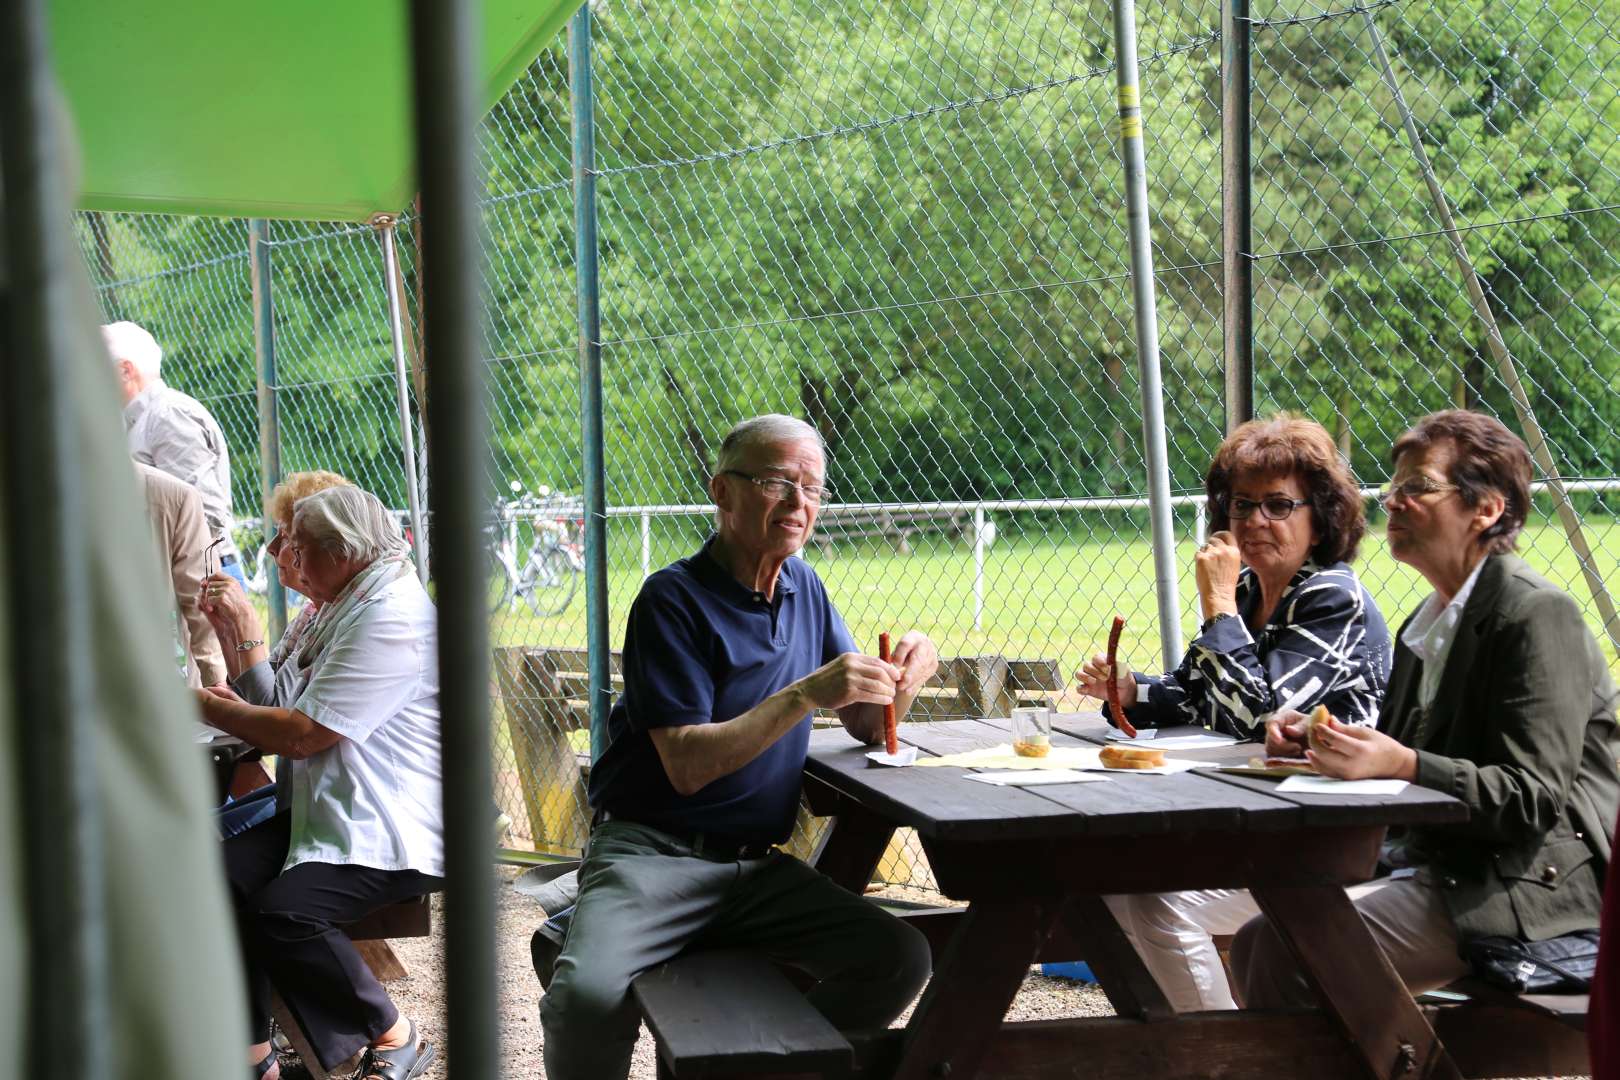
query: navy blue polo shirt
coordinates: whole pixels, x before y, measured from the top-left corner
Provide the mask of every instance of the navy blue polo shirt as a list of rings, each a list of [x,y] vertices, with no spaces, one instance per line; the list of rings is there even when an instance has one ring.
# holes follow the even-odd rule
[[[791,557],[782,566],[771,601],[740,583],[710,553],[711,540],[698,552],[648,577],[630,609],[623,650],[624,691],[608,715],[608,746],[590,773],[590,805],[676,834],[699,833],[774,843],[788,839],[796,815],[811,724],[809,714],[750,763],[687,797],[675,792],[649,733],[654,728],[723,722],[734,718],[843,653],[857,651],[852,637],[810,565]]]

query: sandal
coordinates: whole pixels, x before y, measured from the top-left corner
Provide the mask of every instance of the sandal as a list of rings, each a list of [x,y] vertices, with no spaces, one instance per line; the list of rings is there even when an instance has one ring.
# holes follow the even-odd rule
[[[435,1049],[430,1042],[418,1041],[414,1021],[409,1021],[408,1038],[404,1046],[386,1050],[373,1047],[367,1049],[355,1080],[416,1080],[426,1072],[435,1055]]]
[[[278,1056],[273,1046],[271,1051],[260,1061],[253,1065],[253,1080],[262,1080],[278,1063]]]

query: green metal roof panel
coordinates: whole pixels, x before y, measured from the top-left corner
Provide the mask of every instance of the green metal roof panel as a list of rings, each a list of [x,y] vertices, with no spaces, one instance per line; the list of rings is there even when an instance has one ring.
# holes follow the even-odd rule
[[[251,5],[207,0],[176,0],[140,5],[121,0],[51,0],[54,63],[76,121],[83,156],[82,209],[359,221],[402,210],[415,193],[407,6],[397,0],[291,0]],[[492,105],[559,31],[578,6],[578,0],[483,0],[484,106]]]

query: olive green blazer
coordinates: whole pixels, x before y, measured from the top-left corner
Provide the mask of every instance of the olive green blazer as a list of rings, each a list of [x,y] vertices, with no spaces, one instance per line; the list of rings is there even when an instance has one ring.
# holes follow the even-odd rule
[[[1498,934],[1536,940],[1598,926],[1613,823],[1620,805],[1615,683],[1575,601],[1512,555],[1489,555],[1466,605],[1434,702],[1427,710],[1417,704],[1422,662],[1398,639],[1389,689],[1378,728],[1418,752],[1418,783],[1461,799],[1471,811],[1467,824],[1414,829],[1406,836],[1410,851],[1435,869],[1445,902],[1463,938]]]

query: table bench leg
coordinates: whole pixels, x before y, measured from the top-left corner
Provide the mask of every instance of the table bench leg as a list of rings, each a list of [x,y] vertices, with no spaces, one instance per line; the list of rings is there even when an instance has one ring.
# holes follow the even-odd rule
[[[839,799],[834,810],[834,820],[823,836],[810,862],[820,872],[853,893],[861,895],[872,881],[895,830],[894,826],[847,799]]]
[[[1100,896],[1071,896],[1063,911],[1063,927],[1081,947],[1080,953],[1091,968],[1119,1016],[1132,1019],[1159,1020],[1174,1016],[1175,1012],[1109,908]]]
[[[1460,1080],[1461,1074],[1341,886],[1253,889],[1253,896],[1292,953],[1332,1019],[1340,1027],[1371,1076],[1384,1080],[1428,1079]]]
[[[954,1080],[970,1080],[977,1073],[1012,1002],[1059,913],[1060,902],[1056,899],[973,901],[935,971],[905,1031],[901,1055],[893,1080],[929,1080],[948,1075]]]

